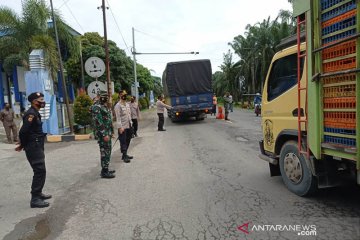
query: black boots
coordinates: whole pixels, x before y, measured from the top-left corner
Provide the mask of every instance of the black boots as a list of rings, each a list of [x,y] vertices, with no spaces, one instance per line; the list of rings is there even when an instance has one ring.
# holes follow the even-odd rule
[[[33,208],[42,208],[49,207],[50,204],[49,203],[44,201],[41,197],[42,196],[33,196],[30,202],[30,207]]]
[[[102,178],[114,178],[115,176],[113,171],[109,171],[107,168],[103,168],[100,175],[101,175]]]
[[[130,163],[130,161],[133,157],[128,155],[125,153],[123,153],[122,160],[126,163]]]
[[[50,199],[52,198],[52,195],[48,194],[45,194],[41,193],[39,197],[39,198],[43,200]]]

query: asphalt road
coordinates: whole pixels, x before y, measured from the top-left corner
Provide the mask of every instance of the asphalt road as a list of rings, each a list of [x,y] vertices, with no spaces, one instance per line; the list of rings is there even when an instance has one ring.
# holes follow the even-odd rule
[[[320,190],[314,197],[302,198],[288,192],[280,177],[270,177],[267,163],[258,158],[258,142],[261,138],[260,119],[248,110],[236,110],[230,116],[231,122],[216,119],[210,116],[203,121],[195,121],[172,123],[167,119],[165,125],[167,132],[156,132],[156,114],[151,111],[144,113],[140,125],[139,137],[133,140],[129,154],[134,156],[134,160],[129,164],[121,163],[118,143],[112,157],[112,168],[117,170],[115,179],[100,179],[99,152],[96,141],[50,144],[46,145],[48,174],[45,191],[54,195],[49,209],[29,209],[29,190],[32,173],[23,153],[15,153],[10,149],[1,150],[0,161],[1,187],[0,210],[0,238],[6,239],[147,239],[188,239],[192,240],[231,239],[360,239],[360,189],[356,186],[347,186]],[[313,232],[300,232],[307,227],[312,228]],[[302,236],[297,234],[316,234],[315,236]]]

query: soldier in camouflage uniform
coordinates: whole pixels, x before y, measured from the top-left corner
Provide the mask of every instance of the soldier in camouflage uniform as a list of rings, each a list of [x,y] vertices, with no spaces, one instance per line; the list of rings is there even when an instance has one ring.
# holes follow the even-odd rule
[[[102,166],[101,177],[104,178],[115,178],[114,171],[109,171],[109,166],[111,155],[111,151],[112,145],[111,141],[113,133],[112,116],[110,110],[106,106],[108,99],[108,95],[106,91],[101,91],[99,101],[95,102],[91,108],[92,118],[93,118],[94,134],[97,138],[100,149],[101,159],[101,168]]]

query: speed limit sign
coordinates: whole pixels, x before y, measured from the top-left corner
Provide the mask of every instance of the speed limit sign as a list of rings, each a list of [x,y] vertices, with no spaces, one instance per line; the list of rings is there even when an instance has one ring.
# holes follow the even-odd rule
[[[89,84],[87,89],[88,93],[88,94],[92,99],[95,98],[100,91],[106,91],[106,85],[103,83],[99,81],[94,81]]]

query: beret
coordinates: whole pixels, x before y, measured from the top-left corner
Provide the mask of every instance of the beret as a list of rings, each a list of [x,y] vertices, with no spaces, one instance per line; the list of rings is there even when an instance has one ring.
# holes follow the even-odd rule
[[[31,93],[28,97],[28,101],[31,102],[34,100],[35,100],[41,97],[44,97],[44,94],[39,92],[33,92],[35,93]]]
[[[123,95],[127,95],[127,94],[126,90],[120,90],[119,94]]]
[[[99,96],[102,97],[108,97],[108,92],[106,91],[101,90],[100,92],[99,90]]]

